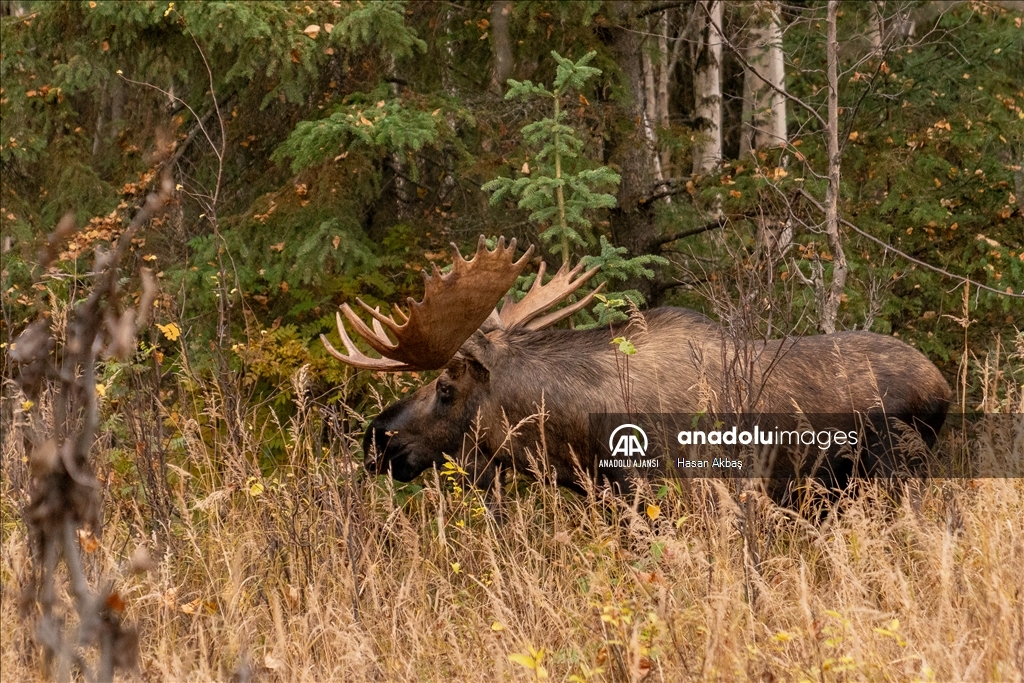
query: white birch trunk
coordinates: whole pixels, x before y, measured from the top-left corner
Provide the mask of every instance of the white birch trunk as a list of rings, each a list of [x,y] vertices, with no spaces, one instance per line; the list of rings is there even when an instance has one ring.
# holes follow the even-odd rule
[[[782,146],[787,142],[785,96],[780,92],[785,90],[784,56],[778,2],[757,3],[746,56],[749,68],[745,69],[744,84],[743,118],[744,126],[741,136],[740,152],[742,156],[754,150]]]
[[[670,77],[669,64],[668,34],[669,30],[669,12],[665,11],[662,15],[658,37],[659,57],[657,104],[658,126],[662,129],[667,129],[669,125],[669,81]],[[671,151],[665,146],[661,152],[661,165],[663,173],[668,173],[671,162]]]
[[[696,106],[696,116],[700,130],[692,150],[694,174],[705,174],[714,170],[720,162],[722,155],[722,145],[721,106],[722,102],[721,73],[722,38],[720,32],[722,25],[722,0],[701,0],[703,24],[701,32],[694,83]]]
[[[642,54],[642,60],[645,100],[644,104],[643,125],[644,133],[650,145],[652,153],[653,173],[655,180],[660,181],[664,179],[661,164],[657,136],[654,126],[657,119],[657,108],[654,69],[649,53],[645,45]]]
[[[771,14],[771,20],[768,27],[768,80],[772,87],[769,93],[770,101],[770,113],[762,138],[763,144],[758,143],[757,147],[777,147],[784,146],[787,142],[787,123],[785,89],[785,69],[779,9],[776,3]]]

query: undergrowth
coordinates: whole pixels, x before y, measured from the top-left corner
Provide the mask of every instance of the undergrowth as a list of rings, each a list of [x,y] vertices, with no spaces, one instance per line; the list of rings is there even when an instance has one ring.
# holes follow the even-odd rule
[[[820,523],[811,523],[754,492],[739,495],[736,482],[699,481],[642,490],[637,501],[604,495],[578,496],[543,482],[520,480],[504,492],[500,516],[490,514],[453,461],[413,486],[366,476],[358,459],[358,433],[345,434],[329,408],[308,399],[308,378],[298,372],[288,390],[297,402],[291,422],[280,424],[269,412],[182,371],[176,410],[126,426],[113,419],[100,456],[106,518],[101,538],[82,537],[91,575],[115,576],[126,619],[138,625],[141,647],[140,677],[146,681],[376,681],[1022,680],[1024,668],[1024,481],[1016,479],[928,480],[897,490],[868,483],[831,504]],[[21,597],[31,569],[21,511],[26,466],[17,421],[8,421],[2,444],[2,583],[0,678],[6,682],[35,680],[41,671],[31,629],[32,604]],[[1024,450],[1024,430],[1004,430],[971,446],[1020,459]],[[1019,385],[992,391],[989,410],[1024,413]],[[283,460],[269,470],[259,465],[264,443],[278,442]],[[154,448],[170,453],[162,478],[146,475]],[[139,457],[130,467],[115,455],[127,452]],[[17,416],[10,398],[6,415]]]

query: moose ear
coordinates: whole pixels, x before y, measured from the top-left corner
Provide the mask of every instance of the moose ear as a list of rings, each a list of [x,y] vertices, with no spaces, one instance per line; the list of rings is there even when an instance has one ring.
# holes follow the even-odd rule
[[[486,375],[490,374],[495,363],[496,350],[495,345],[481,330],[477,330],[463,344],[459,351],[459,355],[466,361],[470,368],[481,372]]]

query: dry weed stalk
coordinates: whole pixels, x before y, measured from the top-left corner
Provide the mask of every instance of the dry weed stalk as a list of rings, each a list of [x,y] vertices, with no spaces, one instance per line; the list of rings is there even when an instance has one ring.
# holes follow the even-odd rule
[[[23,511],[32,555],[32,576],[25,590],[25,600],[38,605],[35,636],[43,651],[44,675],[63,681],[79,676],[101,682],[112,681],[116,669],[131,670],[137,658],[137,633],[123,624],[124,601],[107,578],[97,581],[99,591],[92,591],[80,550],[95,551],[101,536],[100,488],[90,455],[97,437],[99,414],[95,365],[99,358],[126,358],[135,348],[136,328],[146,324],[156,289],[155,279],[147,269],[143,273],[143,291],[138,308],[123,305],[119,266],[136,231],[162,210],[174,188],[168,174],[162,176],[158,192],[150,195],[110,252],[97,248],[94,263],[92,292],[68,315],[62,352],[57,355],[50,321],[45,316],[28,326],[11,345],[10,358],[19,371],[16,383],[23,397],[21,409],[28,414],[40,405],[48,381],[56,385],[45,398],[50,407],[49,420],[37,415],[23,421],[22,435],[29,462],[29,500]],[[63,241],[74,231],[70,214],[62,220],[39,257],[45,272]],[[74,600],[77,622],[70,631],[66,628],[58,569],[60,558],[67,569],[68,590]],[[96,663],[91,667],[82,649],[96,647]]]

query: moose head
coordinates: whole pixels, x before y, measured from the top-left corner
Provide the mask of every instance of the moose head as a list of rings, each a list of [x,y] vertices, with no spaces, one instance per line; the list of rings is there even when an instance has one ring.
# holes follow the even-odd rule
[[[515,354],[517,333],[540,331],[553,325],[589,305],[603,284],[568,306],[552,311],[594,276],[598,267],[582,272],[582,263],[570,268],[565,263],[547,284],[543,282],[547,264],[541,262],[533,286],[518,303],[509,292],[535,251],[531,245],[518,260],[514,260],[516,240],[499,239],[495,250],[488,250],[482,235],[473,259],[464,260],[455,244],[451,271],[443,275],[435,266],[431,275],[424,273],[425,291],[422,302],[408,298],[408,314],[396,306],[389,317],[357,298],[356,302],[371,318],[371,330],[346,302],[336,316],[338,331],[347,353],[338,352],[324,336],[320,336],[330,355],[355,368],[390,372],[444,370],[434,381],[387,408],[368,426],[363,443],[366,468],[373,473],[390,473],[396,479],[407,482],[433,465],[442,463],[445,455],[459,454],[476,418],[495,397],[495,381],[501,379],[500,394],[509,394],[507,364]],[[345,330],[342,314],[369,346],[383,357],[374,359],[360,352]],[[500,311],[495,307],[504,298]]]

